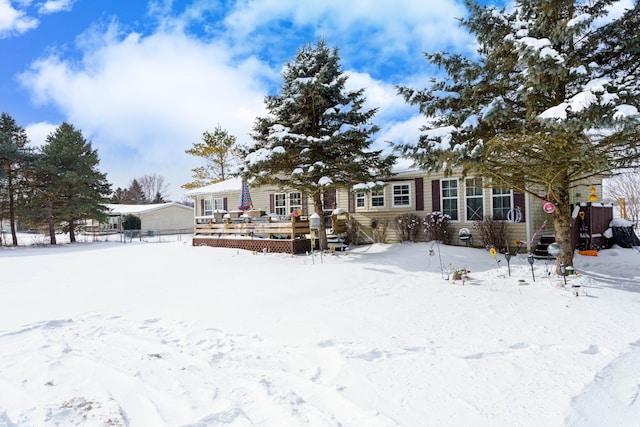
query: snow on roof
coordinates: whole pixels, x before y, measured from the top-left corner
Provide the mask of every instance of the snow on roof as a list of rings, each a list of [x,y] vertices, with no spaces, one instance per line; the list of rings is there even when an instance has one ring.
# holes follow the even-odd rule
[[[241,191],[242,185],[242,178],[233,178],[224,181],[212,184],[202,187],[191,189],[186,192],[186,196],[192,196],[204,194],[219,193],[224,192],[237,191]]]
[[[194,208],[174,202],[168,202],[170,203],[148,204],[139,204],[135,205],[131,204],[105,204],[106,207],[109,214],[116,215],[139,214],[146,213],[157,210],[169,207],[174,206],[191,210]]]

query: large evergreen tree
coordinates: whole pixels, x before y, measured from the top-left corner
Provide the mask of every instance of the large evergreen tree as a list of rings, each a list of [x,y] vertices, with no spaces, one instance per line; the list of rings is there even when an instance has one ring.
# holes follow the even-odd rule
[[[192,148],[185,150],[186,153],[201,158],[205,160],[205,165],[192,169],[194,181],[185,184],[181,187],[189,189],[200,187],[227,179],[230,175],[231,168],[233,167],[237,159],[235,147],[236,141],[236,137],[230,134],[219,125],[218,125],[213,132],[205,131],[202,137],[202,142],[194,143]]]
[[[22,199],[21,195],[25,188],[24,179],[25,166],[30,160],[30,150],[27,148],[28,140],[25,129],[16,124],[15,120],[8,113],[3,113],[0,117],[0,220],[7,218],[9,222],[13,246],[18,244],[16,224],[19,205]]]
[[[395,160],[393,156],[384,157],[380,151],[370,149],[372,142],[371,137],[379,129],[371,122],[377,110],[364,108],[364,90],[349,91],[345,89],[346,75],[341,71],[337,47],[330,50],[322,39],[316,46],[308,45],[300,49],[292,62],[286,64],[283,73],[283,84],[279,94],[266,97],[265,102],[269,115],[256,120],[253,136],[255,144],[244,150],[243,176],[251,179],[256,185],[269,184],[284,189],[299,191],[312,198],[315,212],[323,217],[322,195],[327,189],[374,181],[390,174],[391,167]],[[320,244],[323,249],[327,247],[324,221],[321,221]]]
[[[434,80],[431,86],[423,90],[401,87],[399,91],[409,103],[417,105],[429,119],[418,144],[401,146],[402,152],[425,170],[450,172],[456,168],[490,178],[493,187],[508,187],[529,193],[542,200],[548,200],[556,205],[553,217],[556,238],[561,247],[558,264],[572,265],[573,259],[570,235],[570,189],[592,178],[637,165],[640,154],[638,143],[638,96],[638,76],[637,61],[626,62],[622,50],[616,49],[613,28],[625,27],[625,20],[637,19],[637,11],[613,22],[606,17],[608,7],[614,0],[579,2],[571,0],[518,0],[512,12],[483,6],[468,0],[469,17],[461,22],[477,39],[478,49],[476,58],[444,53],[426,54],[427,60],[444,70],[444,77]],[[625,43],[637,49],[640,43],[637,31],[628,31]]]
[[[56,221],[67,223],[71,242],[75,242],[75,229],[78,219],[93,219],[102,220],[106,219],[105,206],[107,196],[111,191],[106,175],[98,171],[99,158],[91,143],[84,138],[81,132],[68,123],[62,123],[55,131],[48,136],[35,165],[32,183],[33,193],[32,210],[41,212],[45,215],[48,225],[51,244],[56,244],[55,231]]]
[[[143,188],[137,178],[134,178],[130,183],[129,187],[125,192],[125,198],[124,203],[135,204],[144,204],[148,202]]]

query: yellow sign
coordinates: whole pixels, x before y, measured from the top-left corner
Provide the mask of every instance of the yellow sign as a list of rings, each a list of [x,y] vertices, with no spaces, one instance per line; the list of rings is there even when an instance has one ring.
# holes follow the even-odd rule
[[[491,249],[490,247],[490,251],[489,249],[491,255],[495,258],[497,254],[497,253],[496,249],[492,247]]]

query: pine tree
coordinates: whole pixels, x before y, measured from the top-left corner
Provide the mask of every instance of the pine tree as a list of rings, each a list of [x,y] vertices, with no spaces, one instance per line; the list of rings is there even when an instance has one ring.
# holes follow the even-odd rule
[[[122,189],[121,187],[117,187],[113,192],[110,198],[110,202],[115,204],[119,204],[126,203],[126,189]]]
[[[556,205],[553,217],[556,239],[562,251],[557,260],[558,264],[572,265],[573,259],[570,231],[569,190],[597,176],[604,176],[617,169],[636,166],[640,155],[638,144],[638,97],[628,97],[625,92],[638,89],[637,70],[619,60],[620,70],[609,69],[597,60],[621,58],[622,53],[602,45],[604,29],[600,25],[612,0],[595,0],[585,4],[567,0],[519,0],[513,12],[482,6],[470,0],[466,3],[471,13],[462,23],[477,39],[479,56],[472,58],[444,53],[426,54],[427,60],[444,70],[444,77],[436,80],[429,88],[417,91],[407,87],[400,87],[399,92],[429,118],[418,144],[401,146],[402,153],[426,170],[452,172],[456,167],[465,174],[473,173],[490,178],[493,187],[508,187],[529,193],[542,200],[548,200]],[[625,80],[630,86],[623,89],[616,80],[622,69],[632,77]],[[620,24],[615,21],[607,26]]]
[[[27,146],[28,138],[24,129],[16,124],[15,120],[8,113],[3,113],[0,117],[0,200],[1,205],[0,220],[8,216],[13,246],[18,245],[16,223],[19,209],[25,189],[24,175],[26,164],[32,160],[31,151]]]
[[[379,129],[371,123],[376,109],[364,110],[364,90],[346,91],[345,84],[347,78],[340,69],[338,48],[329,49],[321,39],[315,47],[309,45],[300,49],[292,62],[286,64],[283,74],[283,84],[279,94],[266,97],[265,102],[269,115],[256,120],[252,137],[256,144],[243,150],[244,160],[241,173],[256,185],[269,184],[280,188],[298,191],[312,198],[315,212],[323,217],[322,195],[327,189],[369,182],[388,176],[395,157],[383,157],[381,151],[370,150],[372,135]],[[320,222],[320,244],[323,249],[327,247],[324,220]]]
[[[152,201],[152,203],[156,204],[161,203],[166,203],[161,193],[159,192],[158,191]]]
[[[51,244],[56,244],[55,231],[56,221],[67,222],[71,242],[75,242],[75,228],[78,220],[87,219],[106,220],[105,210],[106,196],[111,192],[110,185],[106,180],[106,175],[98,171],[97,167],[99,162],[97,151],[92,148],[91,142],[86,141],[81,132],[68,123],[62,123],[55,131],[48,136],[35,165],[32,183],[33,192],[32,211],[44,213],[48,225]]]
[[[145,191],[139,181],[135,177],[131,182],[125,193],[124,203],[135,204],[144,204],[148,201],[145,195]]]
[[[186,153],[204,159],[206,163],[205,165],[192,169],[194,181],[181,186],[188,189],[200,187],[227,179],[230,174],[230,170],[236,161],[237,157],[235,148],[236,138],[218,125],[215,129],[213,133],[206,131],[203,133],[202,142],[194,143],[192,148],[185,150]]]

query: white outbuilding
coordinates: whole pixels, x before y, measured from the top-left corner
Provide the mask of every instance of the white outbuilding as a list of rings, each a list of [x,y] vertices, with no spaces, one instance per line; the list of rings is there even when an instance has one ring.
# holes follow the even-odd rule
[[[132,204],[107,204],[108,213],[109,217],[108,222],[108,228],[114,230],[121,230],[124,217],[130,214],[140,217],[141,222],[141,229],[143,234],[153,234],[159,232],[163,234],[174,232],[178,233],[192,230],[194,222],[194,213],[193,208],[176,202],[171,202],[167,203],[130,205]]]

